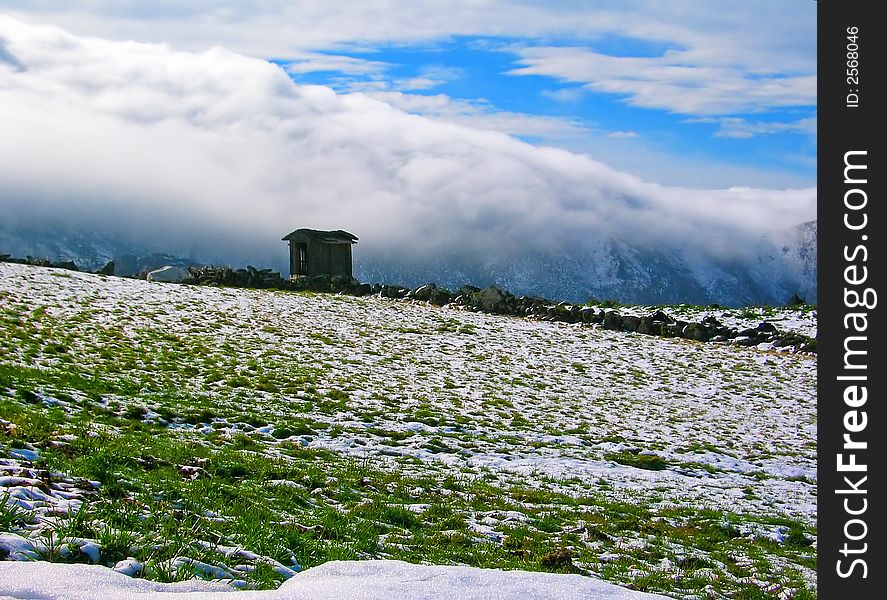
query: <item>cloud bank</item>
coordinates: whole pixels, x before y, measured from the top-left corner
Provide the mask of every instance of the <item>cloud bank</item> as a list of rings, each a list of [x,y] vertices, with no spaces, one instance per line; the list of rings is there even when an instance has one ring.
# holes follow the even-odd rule
[[[62,4],[27,0],[9,0],[6,10],[105,38],[147,41],[167,40],[180,49],[201,50],[218,45],[249,55],[292,60],[294,71],[337,70],[349,75],[385,71],[384,62],[330,54],[340,49],[372,49],[389,44],[432,43],[457,36],[523,37],[536,40],[501,48],[518,56],[518,66],[512,74],[543,75],[584,85],[598,91],[624,95],[630,104],[698,116],[773,109],[779,106],[815,106],[815,18],[797,18],[800,12],[814,10],[808,0],[773,2],[758,0],[710,3],[697,1],[664,3],[658,0],[610,0],[546,3],[523,0],[453,0],[444,7],[435,0],[392,2],[388,0],[347,0],[323,3],[294,3],[283,0],[196,0],[186,3],[160,0],[149,3],[132,0],[71,0]],[[605,47],[608,35],[624,38],[655,50],[645,52],[607,53],[594,47]],[[590,41],[591,47],[544,43],[557,37]]]
[[[411,258],[458,253],[482,258],[557,251],[607,236],[642,247],[679,247],[688,253],[737,255],[765,230],[790,226],[815,218],[815,190],[687,189],[653,185],[577,153],[527,144],[505,134],[409,114],[388,103],[360,93],[339,94],[324,86],[295,85],[280,66],[217,48],[202,52],[182,52],[168,46],[77,37],[55,27],[35,26],[0,15],[0,207],[7,213],[69,215],[157,236],[169,231],[188,237],[205,251],[232,252],[232,245],[242,244],[244,258],[285,254],[279,237],[298,227],[345,229],[358,234],[363,261],[398,250]]]
[[[194,0],[190,2],[121,0],[70,0],[62,3],[39,0],[6,0],[3,11],[28,23],[51,23],[76,33],[120,41],[167,42],[175,49],[202,52],[216,45],[244,55],[271,59],[286,65],[295,80],[327,84],[341,92],[361,91],[411,112],[475,128],[491,129],[594,156],[614,166],[665,183],[705,187],[746,183],[762,187],[809,186],[815,178],[811,149],[815,144],[812,129],[794,121],[815,119],[815,4],[807,0],[722,0],[716,3],[700,1],[614,0],[543,2],[536,0],[457,0],[444,4],[434,0],[343,0],[335,2],[290,2],[286,0]],[[471,48],[484,54],[480,62],[500,60],[499,72],[486,74],[512,97],[533,94],[541,103],[521,109],[503,97],[475,98],[472,91],[447,84],[453,73],[421,69],[413,72],[387,51],[405,48],[433,57],[435,50]],[[699,136],[723,138],[716,151],[675,158],[676,138],[664,135],[644,116],[663,112],[694,117],[725,117],[720,128],[689,126],[677,134],[684,140]],[[606,103],[624,103],[628,112],[638,115],[638,127],[609,113],[591,114],[584,107],[608,96]],[[766,135],[773,141],[792,136],[792,144],[769,161],[758,158],[774,144],[755,144],[749,138]],[[610,129],[638,131],[638,138],[608,137]],[[741,138],[744,157],[725,150]],[[425,92],[441,86],[432,102]],[[549,101],[558,101],[562,108],[542,107]],[[749,123],[737,128],[737,118]]]

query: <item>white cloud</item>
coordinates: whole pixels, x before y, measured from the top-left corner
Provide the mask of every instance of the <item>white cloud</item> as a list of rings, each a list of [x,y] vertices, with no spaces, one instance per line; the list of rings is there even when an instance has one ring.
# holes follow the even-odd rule
[[[612,138],[621,139],[632,139],[638,137],[638,133],[633,131],[613,131],[607,135]]]
[[[562,103],[576,103],[584,99],[588,94],[588,89],[581,87],[574,87],[570,88],[563,88],[555,90],[543,90],[541,93],[542,96]]]
[[[306,73],[322,71],[334,71],[351,75],[370,75],[383,73],[391,65],[381,61],[374,61],[342,55],[335,55],[312,52],[306,52],[288,56],[285,67],[288,72],[295,75]]]
[[[407,112],[432,118],[436,120],[463,125],[474,129],[499,131],[510,135],[548,140],[556,139],[561,141],[576,140],[592,135],[592,131],[584,125],[568,118],[534,115],[500,110],[483,100],[470,101],[455,99],[443,94],[427,95],[406,93],[395,91],[377,91],[365,89],[367,95]]]
[[[797,133],[809,135],[815,135],[817,131],[817,117],[809,117],[794,121],[787,122],[779,121],[755,121],[733,117],[725,117],[703,122],[714,122],[718,124],[719,128],[715,135],[719,137],[732,138],[749,138],[760,135],[765,135],[791,133]]]
[[[547,3],[529,0],[454,0],[444,5],[437,1],[344,0],[336,2],[290,2],[286,0],[194,0],[189,2],[121,0],[71,0],[60,4],[35,0],[7,0],[4,10],[25,20],[54,23],[82,35],[94,35],[109,39],[168,43],[174,48],[201,52],[217,45],[246,55],[290,61],[288,71],[296,76],[313,71],[338,71],[342,75],[328,80],[339,90],[378,92],[430,90],[460,75],[441,67],[421,72],[414,77],[391,80],[386,62],[372,60],[372,51],[384,46],[433,43],[461,36],[486,36],[468,43],[473,49],[509,50],[518,56],[518,66],[511,73],[540,75],[575,84],[574,88],[541,91],[543,97],[574,104],[592,92],[618,95],[634,106],[697,116],[733,116],[784,107],[815,105],[815,4],[805,0],[727,0],[714,3],[698,0],[663,3],[659,0],[611,0]],[[526,117],[500,111],[464,112],[459,123],[476,117],[487,121],[483,126],[525,135],[511,123],[528,123],[521,128],[575,128],[576,121]],[[613,56],[592,49],[613,36],[668,50],[657,55]],[[751,129],[727,124],[718,133],[723,137],[755,135]],[[582,147],[569,135],[545,137],[545,143],[561,143],[570,148]],[[367,59],[341,54],[343,49],[367,51]],[[497,36],[507,39],[525,38],[521,45],[504,46]],[[576,48],[545,44],[574,40]]]
[[[605,55],[584,47],[558,47],[522,47],[515,50],[520,56],[519,62],[522,66],[509,72],[514,75],[545,75],[573,83],[581,83],[591,90],[626,96],[626,102],[634,106],[658,109],[689,115],[717,115],[756,112],[782,107],[816,105],[816,76],[811,72],[794,74],[781,72],[761,73],[750,71],[747,65],[716,60],[709,62],[702,56],[696,56],[696,61],[690,59],[688,51],[670,50],[657,57],[628,57]]]
[[[4,10],[16,16],[56,24],[76,33],[109,39],[154,42],[165,41],[180,49],[203,50],[219,44],[239,53],[268,58],[285,58],[301,51],[347,47],[373,47],[379,44],[428,42],[460,36],[501,36],[545,39],[560,36],[577,39],[611,34],[680,47],[684,66],[735,65],[759,74],[799,73],[815,71],[815,5],[807,0],[721,0],[715,3],[698,0],[664,3],[659,0],[598,0],[594,2],[540,2],[532,0],[452,0],[444,4],[436,0],[393,2],[386,0],[339,0],[335,2],[292,2],[288,0],[152,0],[68,0],[62,4],[36,0],[6,0]],[[485,47],[487,40],[477,40],[473,47]]]
[[[8,0],[4,10],[17,17],[52,23],[78,33],[119,40],[130,39],[149,42],[166,41],[179,48],[202,51],[217,44],[253,56],[281,58],[303,51],[348,46],[372,46],[381,43],[411,43],[432,41],[458,35],[521,35],[540,36],[588,28],[581,24],[594,24],[593,11],[581,5],[554,8],[542,3],[505,0],[452,0],[444,5],[436,0],[393,2],[389,0],[338,0],[334,2],[292,2],[288,0],[192,0],[188,2],[156,0],[149,3],[138,0],[70,0],[63,3],[48,3],[38,0]]]
[[[739,241],[771,227],[794,225],[815,216],[815,190],[699,190],[652,185],[581,155],[522,143],[509,135],[410,114],[393,105],[421,101],[410,95],[371,97],[365,94],[339,94],[323,86],[296,86],[279,66],[218,49],[192,54],[163,46],[76,37],[53,27],[34,27],[0,16],[0,35],[9,58],[0,64],[0,201],[5,207],[39,206],[48,211],[104,215],[131,222],[146,215],[188,228],[195,235],[219,245],[219,231],[236,231],[276,250],[281,235],[298,226],[352,229],[361,239],[362,251],[371,254],[400,241],[414,254],[433,253],[443,247],[482,252],[585,240],[606,233],[649,243],[677,244],[703,252],[714,235]],[[452,110],[446,97],[422,97],[427,112]],[[509,120],[510,115],[482,114],[478,118]],[[496,128],[520,129],[516,124]]]

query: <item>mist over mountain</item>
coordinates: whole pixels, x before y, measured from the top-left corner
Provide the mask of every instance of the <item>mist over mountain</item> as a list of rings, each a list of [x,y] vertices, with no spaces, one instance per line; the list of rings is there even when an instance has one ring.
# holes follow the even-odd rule
[[[200,262],[287,269],[287,250],[280,238],[298,227],[348,230],[361,238],[355,249],[355,275],[362,280],[414,285],[431,281],[445,286],[497,284],[514,292],[575,301],[612,298],[624,301],[741,304],[784,303],[792,293],[815,298],[815,227],[794,228],[815,218],[816,189],[733,188],[713,190],[660,186],[608,167],[586,155],[529,144],[500,132],[476,129],[410,114],[361,93],[338,93],[325,86],[295,84],[278,65],[215,48],[201,53],[176,51],[165,45],[82,38],[53,27],[32,26],[0,15],[0,252],[70,259],[90,267],[116,257],[163,253]]]
[[[683,256],[674,250],[643,249],[613,240],[600,240],[581,249],[562,247],[559,252],[487,257],[456,253],[417,260],[405,254],[385,253],[367,257],[358,245],[355,249],[355,276],[362,281],[414,286],[431,282],[454,290],[467,282],[481,287],[494,284],[518,294],[580,302],[592,299],[614,299],[624,302],[652,304],[688,303],[739,306],[759,304],[782,305],[795,293],[810,302],[816,302],[816,220],[760,237],[751,259],[716,262],[706,257]],[[84,269],[96,270],[109,260],[116,260],[119,275],[165,264],[204,263],[272,267],[286,274],[289,252],[282,242],[275,256],[198,248],[174,240],[138,242],[91,228],[76,229],[66,224],[7,227],[0,223],[0,252],[74,261]]]

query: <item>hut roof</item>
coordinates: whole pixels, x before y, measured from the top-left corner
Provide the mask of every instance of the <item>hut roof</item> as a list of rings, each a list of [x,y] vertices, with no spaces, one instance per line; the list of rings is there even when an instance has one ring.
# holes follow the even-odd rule
[[[283,237],[281,241],[299,240],[303,240],[307,238],[314,238],[326,243],[345,244],[343,243],[354,244],[359,239],[351,233],[341,230],[326,231],[300,228]]]

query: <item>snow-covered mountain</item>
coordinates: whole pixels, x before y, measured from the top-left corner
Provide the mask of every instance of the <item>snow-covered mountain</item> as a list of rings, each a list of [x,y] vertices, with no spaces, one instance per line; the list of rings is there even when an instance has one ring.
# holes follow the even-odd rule
[[[590,299],[613,299],[628,303],[657,304],[683,303],[740,306],[758,304],[782,305],[795,293],[811,303],[816,301],[816,220],[788,230],[775,231],[761,237],[755,247],[741,249],[720,259],[713,255],[701,256],[673,248],[647,248],[612,238],[591,240],[581,248],[567,245],[550,252],[530,252],[503,257],[477,258],[456,253],[424,263],[411,263],[403,257],[388,256],[356,264],[357,276],[365,281],[383,281],[412,286],[431,281],[443,286],[456,287],[467,282],[480,286],[492,283],[516,293],[580,302]]]
[[[613,299],[628,303],[661,304],[681,303],[738,306],[758,304],[782,305],[795,293],[809,302],[816,302],[816,220],[786,230],[774,231],[761,237],[754,248],[738,248],[735,253],[698,255],[672,247],[647,248],[610,237],[590,240],[582,245],[568,244],[544,250],[527,245],[526,251],[495,256],[482,256],[458,249],[426,259],[414,259],[402,253],[365,253],[359,244],[355,250],[355,276],[363,281],[414,286],[430,282],[453,289],[467,283],[483,287],[492,283],[518,294],[581,302],[593,299]],[[138,271],[143,266],[173,260],[173,256],[205,263],[266,266],[283,271],[287,268],[285,245],[281,244],[279,256],[269,259],[267,253],[190,246],[185,243],[151,242],[84,227],[37,225],[1,226],[0,231],[0,253],[74,261],[83,268],[95,270],[109,260],[116,260],[121,274]]]

